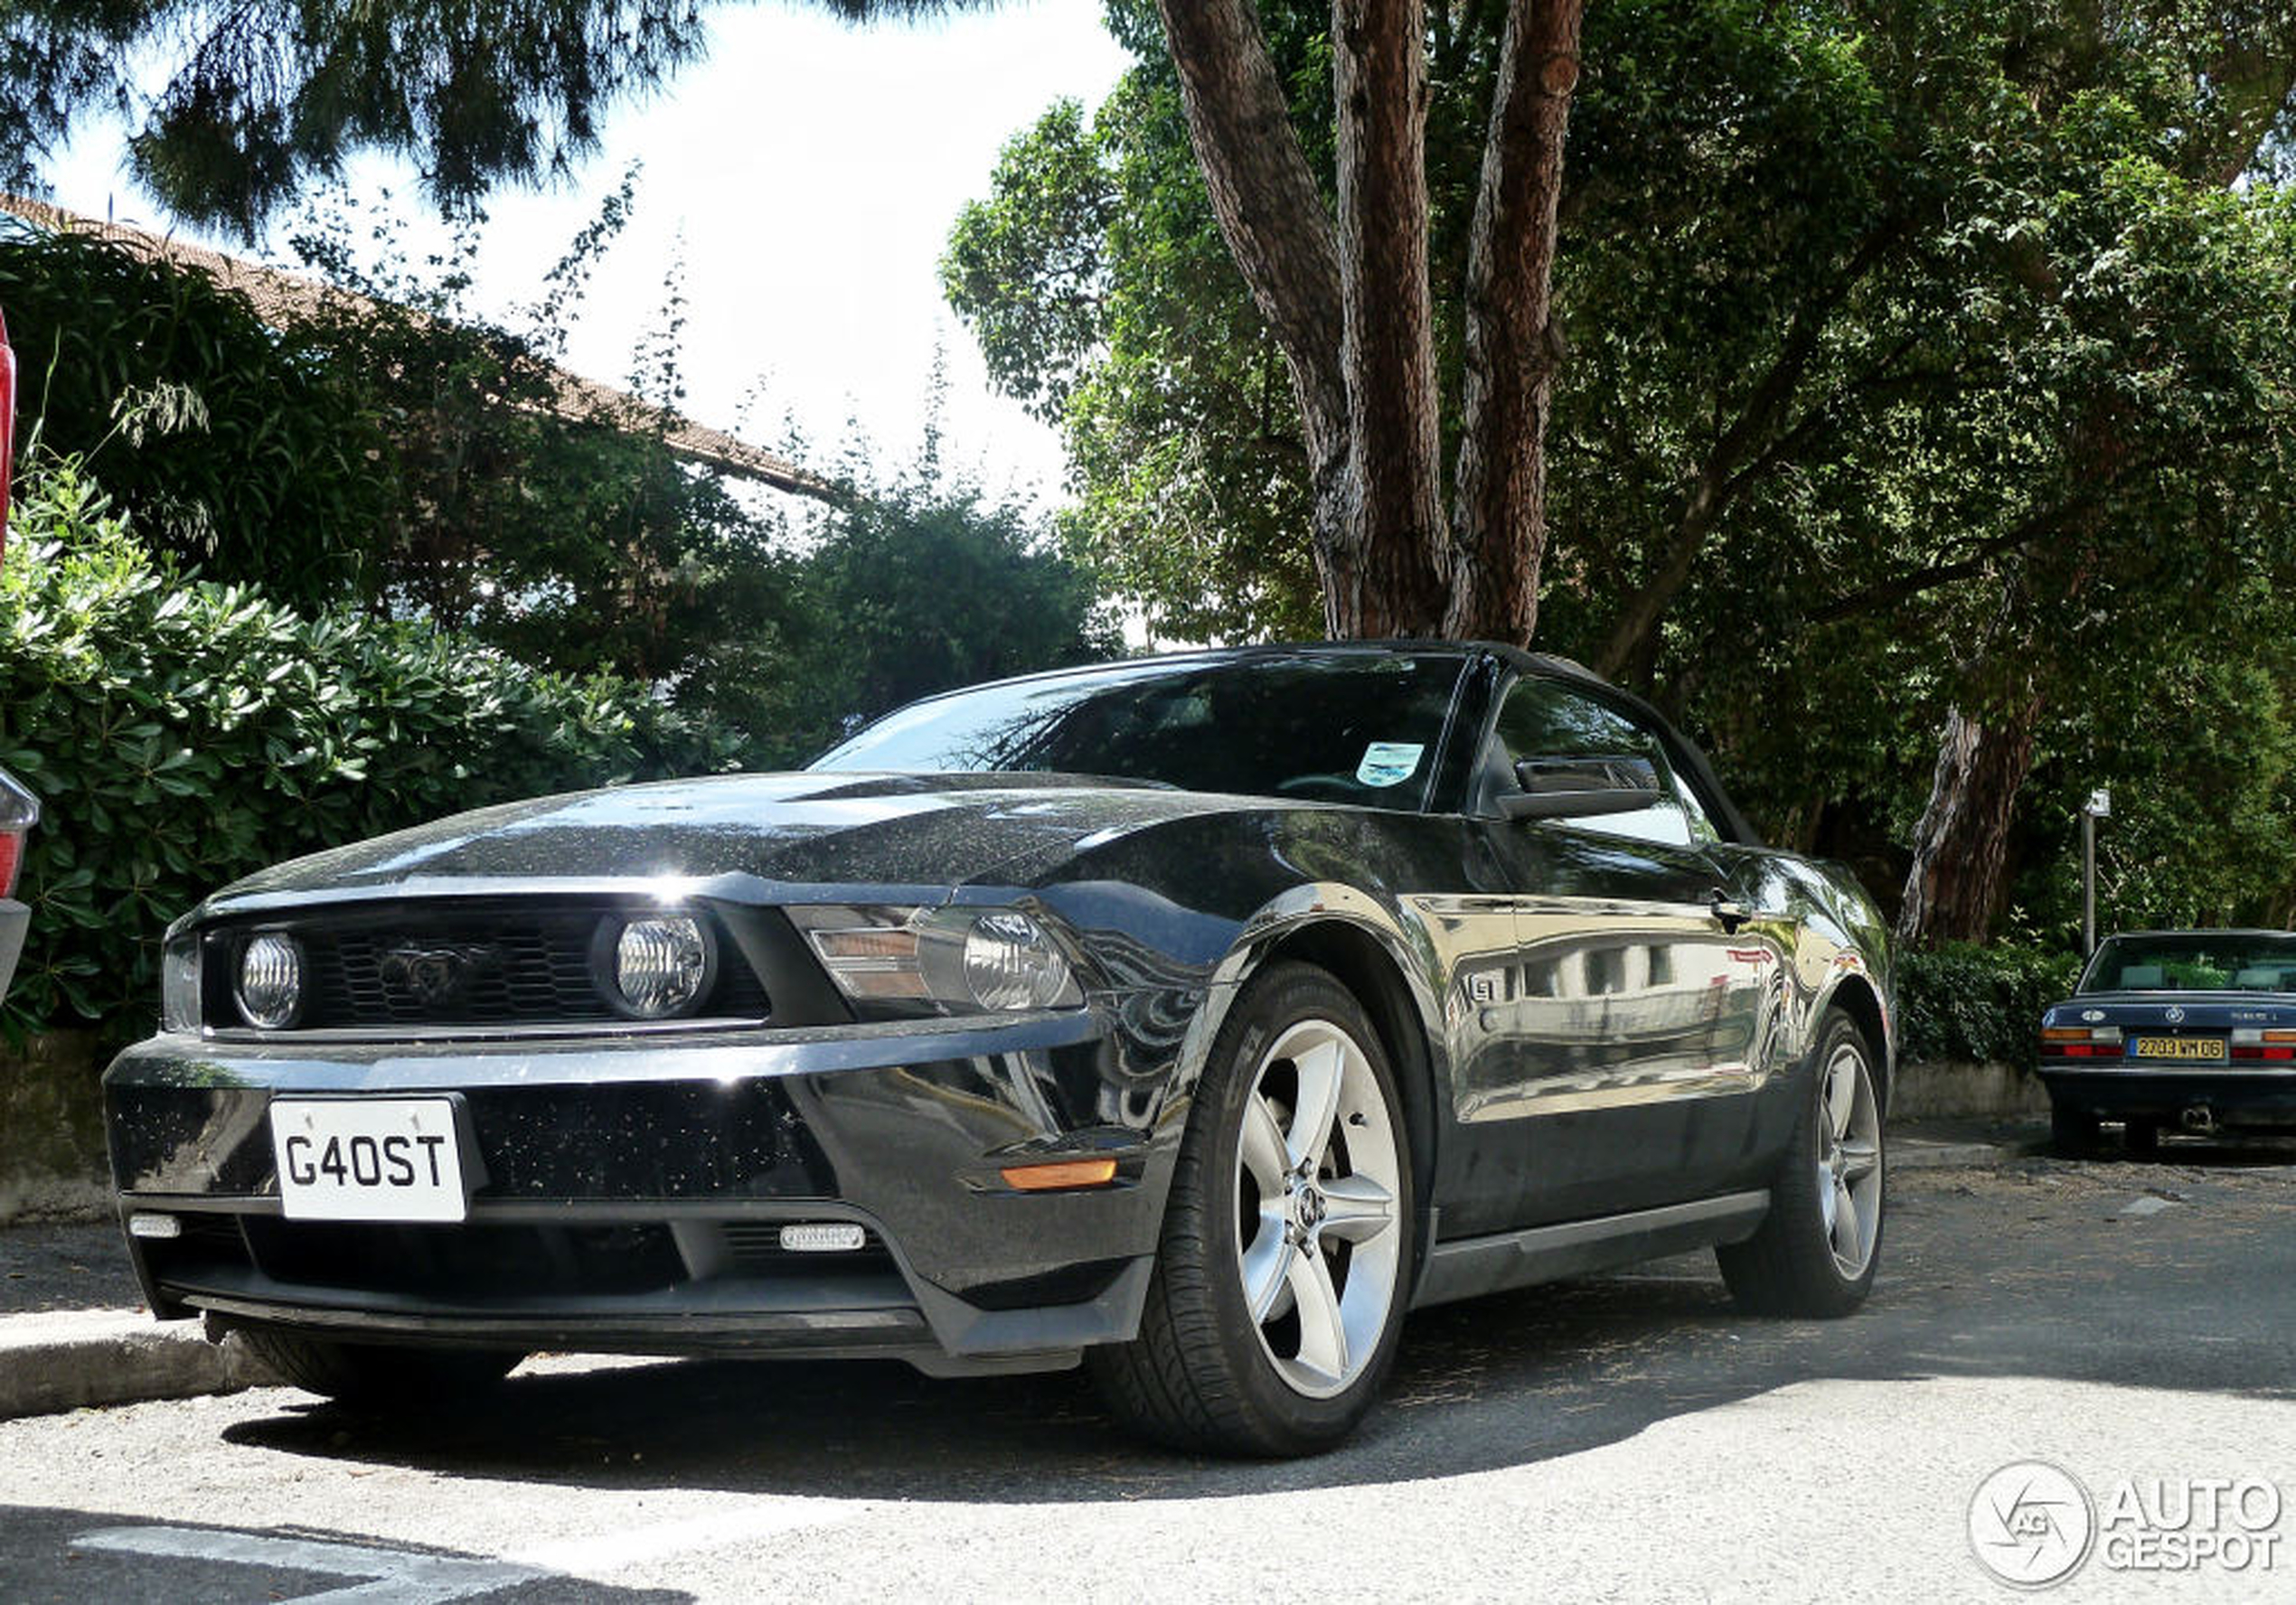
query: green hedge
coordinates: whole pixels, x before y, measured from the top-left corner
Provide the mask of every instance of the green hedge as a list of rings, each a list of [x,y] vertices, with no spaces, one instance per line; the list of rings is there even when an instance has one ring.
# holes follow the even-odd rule
[[[543,675],[441,632],[346,615],[306,617],[244,587],[187,581],[141,546],[75,465],[49,461],[22,485],[0,583],[0,762],[42,794],[46,817],[33,837],[18,895],[33,907],[31,933],[5,1012],[10,1033],[95,1021],[125,1035],[145,1029],[155,1013],[157,942],[166,924],[212,890],[263,865],[489,802],[627,779],[733,767],[737,745],[726,732],[677,716],[626,680]]]
[[[2036,1062],[2041,1010],[2069,995],[2083,966],[2078,955],[2019,947],[1957,943],[1933,950],[1901,953],[1896,971],[1902,1058],[1911,1061],[1998,1062],[2032,1067]]]

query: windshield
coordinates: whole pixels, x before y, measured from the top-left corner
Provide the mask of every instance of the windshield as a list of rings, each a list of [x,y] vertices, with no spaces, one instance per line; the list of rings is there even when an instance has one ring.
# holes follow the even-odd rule
[[[1244,661],[1151,660],[974,689],[910,705],[861,731],[810,765],[815,770],[934,772],[1053,771],[1159,782],[1185,789],[1294,797],[1416,811],[1425,806],[1435,752],[1465,661],[1462,656],[1349,652],[1256,656]]]
[[[2195,932],[2160,934],[2116,935],[2103,943],[2084,974],[2078,990],[2084,992],[2123,990],[2296,990],[2296,933]]]

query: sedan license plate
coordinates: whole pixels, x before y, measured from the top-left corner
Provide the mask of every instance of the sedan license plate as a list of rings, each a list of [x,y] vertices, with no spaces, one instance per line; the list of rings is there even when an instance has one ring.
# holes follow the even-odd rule
[[[455,1101],[447,1097],[273,1100],[269,1114],[282,1210],[288,1219],[429,1222],[461,1222],[468,1212]]]
[[[2225,1044],[2223,1038],[2207,1037],[2140,1037],[2133,1041],[2133,1056],[2138,1058],[2179,1061],[2221,1062],[2226,1058]]]

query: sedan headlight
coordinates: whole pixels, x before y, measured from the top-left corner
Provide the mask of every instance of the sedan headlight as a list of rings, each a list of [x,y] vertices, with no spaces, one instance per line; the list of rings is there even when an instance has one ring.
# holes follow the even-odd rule
[[[859,1003],[889,1003],[899,1012],[1007,1012],[1081,1006],[1083,993],[1065,957],[1039,922],[1018,909],[919,908],[908,906],[795,906],[785,911],[805,934],[831,977],[849,998]]]
[[[715,971],[715,951],[706,926],[693,916],[676,915],[639,918],[602,926],[600,937],[612,936],[610,950],[603,940],[593,958],[609,1000],[621,1011],[637,1019],[663,1019],[691,1013],[709,992]]]
[[[277,932],[255,935],[242,947],[235,991],[240,1010],[249,1024],[263,1029],[279,1029],[293,1025],[301,1014],[304,993],[304,965],[301,947],[293,937]]]

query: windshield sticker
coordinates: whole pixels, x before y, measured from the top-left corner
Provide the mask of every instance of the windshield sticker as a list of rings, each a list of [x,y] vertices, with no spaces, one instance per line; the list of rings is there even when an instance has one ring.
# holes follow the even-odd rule
[[[1356,772],[1356,779],[1361,784],[1372,787],[1389,787],[1407,780],[1416,770],[1425,749],[1423,744],[1374,742],[1369,745]]]

